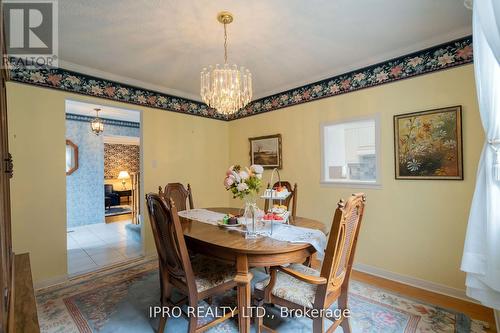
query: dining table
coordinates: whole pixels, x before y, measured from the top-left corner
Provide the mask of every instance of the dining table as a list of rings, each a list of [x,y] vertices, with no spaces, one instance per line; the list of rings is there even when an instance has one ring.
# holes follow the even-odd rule
[[[244,232],[207,223],[184,217],[180,217],[187,246],[190,250],[210,256],[222,261],[235,264],[236,272],[235,280],[237,284],[237,300],[239,315],[239,332],[245,333],[250,331],[251,307],[251,286],[252,274],[249,268],[260,267],[267,267],[295,263],[303,263],[317,251],[310,243],[299,243],[276,240],[268,236],[263,236],[253,239],[246,239]],[[327,235],[327,228],[322,222],[304,217],[295,217],[290,219],[289,224],[300,227],[320,230]],[[214,212],[237,215],[242,209],[225,207],[204,208]]]

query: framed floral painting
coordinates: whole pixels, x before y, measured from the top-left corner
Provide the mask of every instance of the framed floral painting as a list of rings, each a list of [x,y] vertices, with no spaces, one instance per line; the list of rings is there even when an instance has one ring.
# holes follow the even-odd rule
[[[250,156],[251,164],[258,164],[266,168],[275,168],[282,169],[282,155],[281,134],[272,135],[257,137],[249,138],[250,144]]]
[[[463,180],[463,164],[461,106],[450,107],[398,115],[394,116],[395,173],[396,179],[420,179]]]

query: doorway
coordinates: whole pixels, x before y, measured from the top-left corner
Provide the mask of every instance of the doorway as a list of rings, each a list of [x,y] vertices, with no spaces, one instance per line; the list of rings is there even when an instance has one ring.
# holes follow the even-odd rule
[[[140,112],[132,110],[67,100],[66,105],[66,160],[67,243],[68,275],[74,276],[138,258],[143,255],[142,221],[139,202],[141,177],[141,135]]]

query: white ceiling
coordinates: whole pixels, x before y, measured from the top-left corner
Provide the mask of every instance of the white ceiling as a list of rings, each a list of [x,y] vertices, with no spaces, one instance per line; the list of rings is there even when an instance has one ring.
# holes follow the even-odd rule
[[[70,113],[80,115],[95,117],[96,113],[95,108],[100,108],[99,117],[104,118],[111,119],[134,122],[140,122],[140,112],[138,111],[112,107],[104,105],[95,104],[80,102],[81,101],[66,100],[66,113]]]
[[[151,0],[59,0],[59,53],[61,67],[179,96],[199,100],[199,73],[203,67],[223,61],[223,28],[214,18],[220,10],[230,10],[235,16],[235,21],[228,27],[229,39],[229,62],[251,69],[254,81],[254,99],[312,82],[465,36],[471,33],[471,12],[464,7],[463,0],[223,0],[182,0],[173,1]]]

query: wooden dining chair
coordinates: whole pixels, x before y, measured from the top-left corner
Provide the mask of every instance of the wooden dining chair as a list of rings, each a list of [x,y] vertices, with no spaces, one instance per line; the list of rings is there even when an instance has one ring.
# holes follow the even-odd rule
[[[271,272],[270,278],[255,284],[255,296],[260,304],[269,303],[295,309],[328,309],[336,300],[339,309],[343,311],[348,308],[348,288],[350,275],[366,199],[363,193],[352,195],[347,202],[340,201],[335,213],[325,253],[325,257],[320,271],[300,264],[292,264],[286,267],[280,266],[274,266],[270,268]],[[342,316],[338,319],[328,318],[333,322],[326,332],[333,332],[340,325],[345,333],[351,333],[350,325],[347,317]],[[322,317],[313,318],[313,332],[318,333],[324,331],[324,322]],[[260,332],[262,328],[270,330],[263,325],[262,318],[257,318],[257,331]]]
[[[159,268],[161,296],[161,306],[171,307],[186,303],[190,306],[196,308],[199,301],[203,300],[232,289],[237,286],[234,278],[236,274],[234,265],[229,265],[201,255],[190,258],[186,245],[181,224],[175,204],[172,199],[168,203],[157,194],[151,193],[146,195],[147,206],[159,260]],[[202,326],[198,327],[197,317],[192,316],[188,318],[189,323],[188,332],[201,332],[231,317],[231,312]],[[186,297],[174,303],[170,298],[173,286]],[[161,316],[158,332],[163,333],[168,318]]]
[[[161,186],[159,186],[159,195],[164,198],[168,204],[170,198],[172,198],[178,210],[178,211],[187,210],[187,201],[189,204],[189,209],[193,209],[194,207],[192,195],[192,190],[189,182],[186,189],[183,184],[179,183],[168,183],[163,190]]]
[[[291,211],[292,218],[296,218],[297,204],[297,183],[294,184],[293,189],[290,182],[286,181],[280,181],[282,182],[277,182],[273,185],[273,189],[274,188],[281,185],[282,186],[286,187],[287,189],[291,194],[284,200],[283,199],[283,204],[289,208],[287,209]],[[269,200],[265,200],[265,202],[264,211],[268,211],[270,207],[269,206]],[[269,182],[267,187],[269,190],[270,186]],[[290,204],[291,202],[291,206],[290,208]]]

